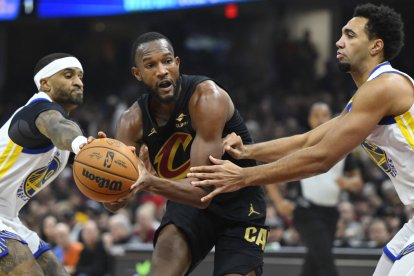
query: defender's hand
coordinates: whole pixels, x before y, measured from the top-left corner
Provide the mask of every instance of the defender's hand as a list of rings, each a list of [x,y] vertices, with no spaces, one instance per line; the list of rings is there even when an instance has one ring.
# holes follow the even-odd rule
[[[225,151],[226,152],[230,154],[233,158],[238,159],[243,159],[244,157],[245,151],[245,147],[243,144],[241,137],[233,132],[233,133],[227,135],[223,140],[223,155]]]
[[[210,161],[216,165],[206,166],[202,166],[194,167],[190,168],[190,173],[186,175],[189,178],[198,178],[198,181],[192,181],[191,184],[198,187],[213,186],[216,188],[207,195],[202,198],[201,201],[204,202],[208,201],[212,199],[217,195],[221,193],[225,193],[237,191],[245,186],[243,172],[242,168],[227,160],[217,159],[211,156],[209,156]]]

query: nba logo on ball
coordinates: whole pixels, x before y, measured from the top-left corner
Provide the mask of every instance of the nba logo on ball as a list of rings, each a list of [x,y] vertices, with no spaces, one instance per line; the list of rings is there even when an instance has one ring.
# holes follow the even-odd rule
[[[114,158],[114,153],[112,152],[107,152],[106,157],[104,163],[104,167],[109,168],[111,167],[112,162]]]
[[[139,175],[137,166],[138,160],[134,152],[124,144],[116,140],[108,138],[97,139],[83,147],[79,153],[75,157],[73,165],[73,175],[76,185],[83,194],[91,199],[101,202],[113,202],[128,195],[131,185],[135,183]]]

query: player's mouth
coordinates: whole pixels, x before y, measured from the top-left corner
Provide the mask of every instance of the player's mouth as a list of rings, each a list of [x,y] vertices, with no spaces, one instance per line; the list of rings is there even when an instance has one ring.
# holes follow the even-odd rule
[[[79,94],[83,95],[81,94],[83,94],[83,89],[76,89],[72,90],[72,93]]]
[[[338,51],[336,57],[336,58],[340,60],[341,59],[344,57],[345,57],[343,53],[342,55],[342,53]]]
[[[158,89],[163,92],[167,93],[174,89],[173,84],[170,80],[165,80],[161,81],[158,85]]]

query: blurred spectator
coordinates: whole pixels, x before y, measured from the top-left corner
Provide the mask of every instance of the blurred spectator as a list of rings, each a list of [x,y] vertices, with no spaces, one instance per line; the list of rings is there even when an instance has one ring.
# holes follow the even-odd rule
[[[270,231],[268,237],[266,246],[266,250],[278,250],[281,248],[282,244],[283,237],[284,231],[284,226],[283,222],[280,218],[276,217],[274,217],[274,218],[266,220],[266,224],[270,229]]]
[[[56,245],[55,238],[55,228],[57,224],[57,218],[53,215],[47,215],[42,221],[40,233],[40,238],[52,246],[52,248]]]
[[[369,247],[382,248],[386,245],[391,238],[390,232],[384,220],[377,218],[372,221],[368,229],[368,235],[367,235],[369,243],[368,244]]]
[[[110,217],[108,223],[108,232],[103,234],[103,240],[105,247],[109,252],[114,245],[124,245],[131,242],[138,241],[133,235],[132,226],[129,218],[123,214],[118,213]]]
[[[364,234],[363,229],[361,223],[356,220],[354,209],[353,205],[349,201],[344,201],[339,203],[338,210],[339,208],[340,217],[338,223],[338,227],[337,231],[335,245],[345,247],[349,246],[352,247],[356,247],[360,246],[364,238]]]
[[[77,264],[79,260],[80,253],[83,249],[83,245],[80,242],[72,240],[70,237],[70,229],[68,225],[64,223],[58,223],[55,229],[56,241],[57,247],[61,249],[63,253],[63,264],[68,272],[72,274],[74,271]]]
[[[137,208],[135,214],[135,218],[136,222],[134,226],[134,235],[138,238],[140,242],[147,243],[152,243],[154,238],[155,232],[159,225],[159,221],[155,220],[156,206],[153,202],[148,201]]]
[[[84,225],[81,231],[81,240],[83,244],[83,249],[80,253],[79,261],[76,266],[74,275],[79,276],[101,276],[105,275],[108,271],[108,255],[106,250],[101,239],[101,234],[95,221],[87,221]]]

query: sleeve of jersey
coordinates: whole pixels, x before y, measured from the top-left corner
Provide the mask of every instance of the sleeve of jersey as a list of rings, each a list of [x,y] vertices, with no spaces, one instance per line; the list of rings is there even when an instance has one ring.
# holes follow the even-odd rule
[[[67,115],[64,109],[59,105],[53,102],[45,101],[39,101],[32,104],[30,104],[22,108],[13,118],[10,125],[8,133],[10,138],[16,143],[23,147],[33,149],[45,147],[50,146],[52,143],[48,138],[41,133],[36,126],[35,122],[39,114],[46,111],[51,110],[55,110],[61,113],[65,117],[67,118]]]

